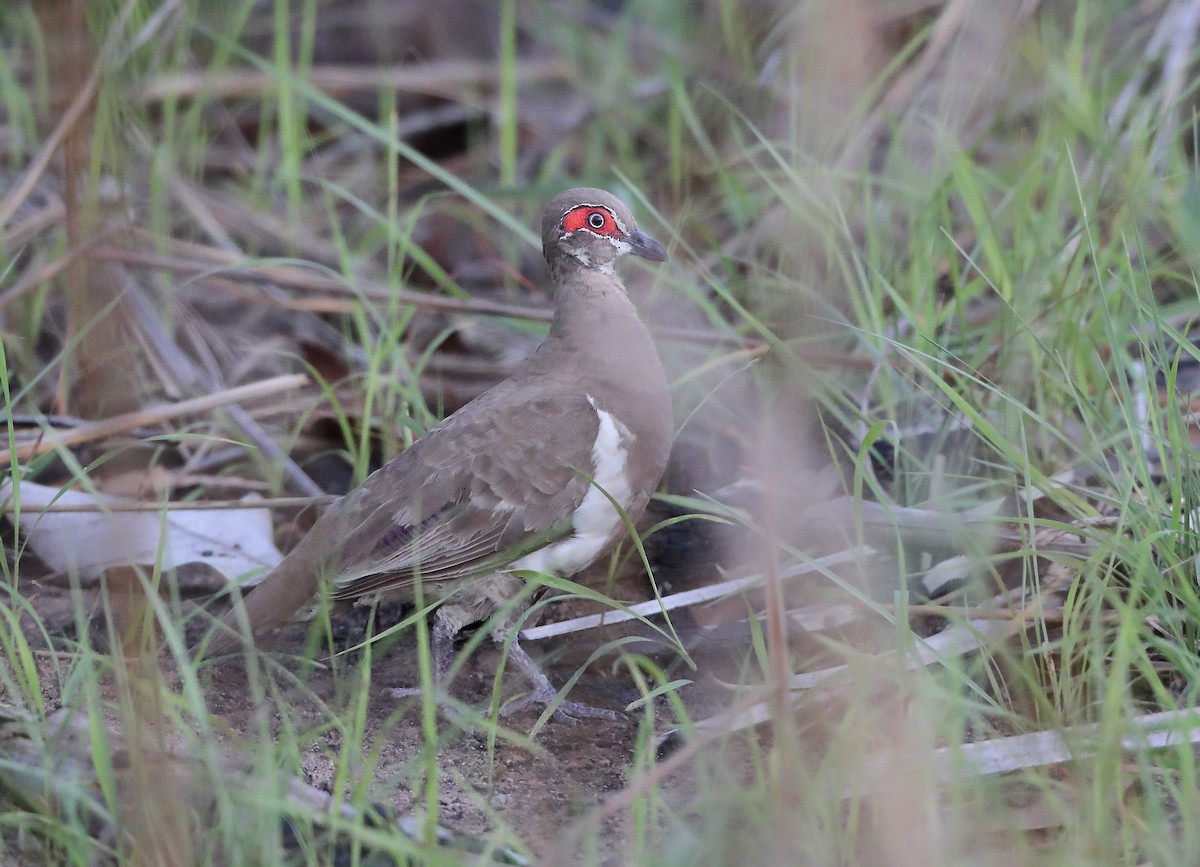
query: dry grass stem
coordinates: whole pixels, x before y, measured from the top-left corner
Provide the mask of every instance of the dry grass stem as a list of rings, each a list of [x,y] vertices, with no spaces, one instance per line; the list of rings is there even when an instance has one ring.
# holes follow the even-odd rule
[[[148,425],[201,413],[240,402],[253,400],[302,387],[308,382],[308,377],[298,374],[280,376],[264,381],[231,388],[213,394],[136,411],[85,424],[71,430],[49,430],[35,442],[21,445],[15,449],[15,455],[21,461],[37,455],[126,432]],[[14,452],[4,448],[0,453],[0,461],[11,461]]]

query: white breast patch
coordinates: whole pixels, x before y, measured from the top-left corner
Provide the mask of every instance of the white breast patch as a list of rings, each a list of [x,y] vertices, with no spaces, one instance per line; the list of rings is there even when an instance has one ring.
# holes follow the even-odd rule
[[[634,438],[628,429],[610,413],[600,410],[589,394],[587,399],[596,411],[599,421],[597,436],[592,449],[593,480],[572,518],[573,532],[569,537],[526,555],[513,563],[509,569],[523,569],[569,576],[589,565],[604,549],[608,541],[619,527],[622,519],[609,497],[625,510],[633,500],[628,471],[628,448]]]

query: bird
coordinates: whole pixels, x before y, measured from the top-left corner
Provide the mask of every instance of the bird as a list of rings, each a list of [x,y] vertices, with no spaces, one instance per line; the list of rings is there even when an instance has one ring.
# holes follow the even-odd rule
[[[521,591],[523,569],[569,578],[613,548],[644,511],[666,468],[674,433],[670,386],[652,339],[613,266],[627,254],[657,263],[668,260],[664,246],[639,229],[629,208],[615,196],[600,189],[576,188],[559,194],[544,206],[541,222],[542,246],[553,288],[554,315],[545,341],[506,378],[443,420],[330,507],[284,559],[226,613],[205,651],[212,657],[236,649],[245,638],[264,636],[281,626],[324,585],[333,601],[413,600],[418,580],[423,600],[440,599],[430,633],[435,685],[446,696],[457,636],[468,625],[491,618]],[[560,698],[550,679],[515,637],[515,624],[524,608],[496,618],[490,634],[529,681],[533,690],[499,709],[506,714],[530,705],[553,705],[555,719],[618,718],[617,712]]]

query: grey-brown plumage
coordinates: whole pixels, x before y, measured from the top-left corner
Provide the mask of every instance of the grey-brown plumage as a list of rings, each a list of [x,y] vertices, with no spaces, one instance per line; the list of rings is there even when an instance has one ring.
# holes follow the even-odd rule
[[[447,598],[434,619],[433,647],[438,676],[443,681],[453,657],[453,638],[465,625],[489,617],[520,588],[520,580],[504,570],[526,568],[570,576],[592,562],[620,538],[626,525],[608,498],[616,500],[631,520],[641,515],[665,468],[674,429],[667,381],[649,335],[612,267],[627,252],[658,262],[667,259],[662,246],[638,230],[630,211],[614,196],[596,189],[573,189],[548,202],[542,216],[542,240],[555,291],[555,316],[547,339],[512,375],[448,418],[328,509],[294,550],[246,596],[244,614],[255,637],[281,626],[314,594],[320,581],[330,582],[332,598],[345,600],[398,595],[410,599],[418,575],[426,598]],[[557,696],[551,683],[515,640],[509,654],[535,686],[526,702],[548,703]],[[223,618],[227,629],[213,639],[208,652],[218,654],[237,646],[237,610]],[[572,701],[558,706],[559,715],[612,715]],[[509,638],[507,621],[492,631],[497,641]]]

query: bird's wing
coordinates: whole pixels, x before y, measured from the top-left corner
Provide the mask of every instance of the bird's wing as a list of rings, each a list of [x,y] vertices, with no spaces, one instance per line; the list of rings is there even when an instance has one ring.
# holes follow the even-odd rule
[[[479,398],[486,406],[461,417],[452,416],[412,446],[407,452],[375,473],[335,507],[336,559],[327,570],[335,598],[354,598],[369,593],[395,591],[410,585],[418,576],[426,582],[447,582],[488,573],[570,531],[570,518],[587,493],[599,423],[597,413],[584,394],[569,398],[529,394]]]
[[[509,380],[471,402],[471,412],[452,415],[324,513],[291,553],[246,596],[242,604],[222,617],[225,630],[209,643],[208,652],[216,656],[234,647],[243,618],[254,635],[266,634],[283,623],[311,596],[320,581],[330,582],[334,598],[352,598],[373,592],[403,590],[419,576],[428,581],[448,582],[494,572],[531,547],[544,544],[562,531],[588,491],[600,418],[586,395],[564,396],[561,390],[547,390],[537,377],[520,387]]]

